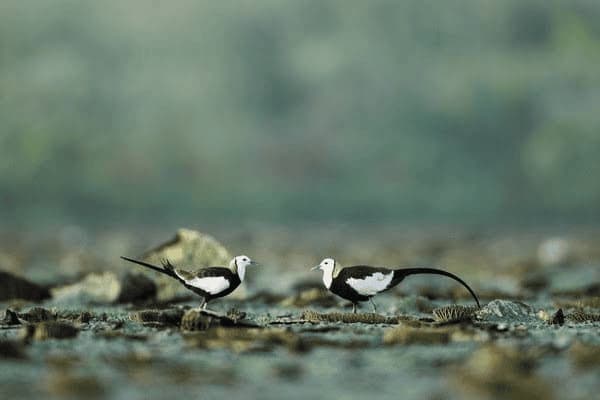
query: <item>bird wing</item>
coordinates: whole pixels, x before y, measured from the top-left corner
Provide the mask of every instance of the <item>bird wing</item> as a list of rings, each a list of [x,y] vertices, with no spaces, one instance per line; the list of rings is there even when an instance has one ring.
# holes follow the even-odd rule
[[[340,278],[351,287],[359,294],[365,296],[372,296],[388,288],[393,278],[394,274],[393,270],[382,268],[366,266],[352,266],[343,269],[337,277]]]
[[[233,273],[228,268],[220,267],[208,267],[193,273],[185,271],[186,278],[182,277],[187,285],[200,289],[210,294],[217,294],[226,290],[230,287],[231,283],[230,279]]]

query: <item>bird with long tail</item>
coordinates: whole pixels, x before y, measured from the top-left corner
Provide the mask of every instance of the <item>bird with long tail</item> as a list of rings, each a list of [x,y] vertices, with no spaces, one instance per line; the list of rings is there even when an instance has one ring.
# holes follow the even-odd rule
[[[174,266],[167,260],[163,261],[162,266],[158,266],[142,261],[122,256],[121,258],[130,262],[135,263],[166,275],[178,281],[185,287],[200,296],[202,300],[200,307],[205,310],[208,302],[214,299],[226,296],[231,293],[243,282],[247,267],[258,264],[245,255],[241,255],[233,258],[228,267],[216,266],[208,267],[192,272]]]
[[[387,268],[362,265],[343,267],[339,266],[335,260],[331,258],[325,258],[320,264],[312,268],[313,271],[319,269],[323,271],[323,283],[327,289],[338,296],[350,301],[353,306],[353,313],[356,313],[357,305],[360,302],[370,301],[375,312],[378,311],[372,298],[376,295],[386,291],[394,287],[404,280],[407,276],[421,274],[432,274],[446,276],[460,283],[469,291],[480,309],[480,302],[473,290],[459,277],[449,272],[440,269],[421,267],[391,269]]]

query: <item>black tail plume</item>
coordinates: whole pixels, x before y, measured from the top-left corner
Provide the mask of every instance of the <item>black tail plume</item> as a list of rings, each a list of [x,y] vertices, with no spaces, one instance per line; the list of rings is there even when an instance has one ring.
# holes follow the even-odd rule
[[[164,262],[162,268],[145,262],[143,261],[137,260],[123,256],[120,257],[127,261],[138,264],[156,271],[177,279],[179,279],[173,270],[173,266],[167,261]]]
[[[418,267],[420,268],[409,268],[395,269],[393,282],[397,284],[401,282],[406,276],[420,274],[431,274],[442,275],[450,278],[462,284],[469,292],[472,296],[476,302],[478,307],[481,308],[480,303],[478,298],[474,292],[462,279],[455,275],[449,272],[443,270],[432,268]]]

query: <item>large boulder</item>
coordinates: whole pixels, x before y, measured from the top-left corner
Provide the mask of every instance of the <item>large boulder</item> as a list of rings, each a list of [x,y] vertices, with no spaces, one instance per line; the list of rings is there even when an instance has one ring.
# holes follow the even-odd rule
[[[51,289],[52,296],[55,301],[73,304],[100,303],[98,304],[126,303],[154,299],[156,292],[156,286],[152,280],[140,273],[136,273],[128,272],[120,274],[112,272],[105,272],[101,273],[92,273],[88,275],[80,281],[73,284],[57,287]]]

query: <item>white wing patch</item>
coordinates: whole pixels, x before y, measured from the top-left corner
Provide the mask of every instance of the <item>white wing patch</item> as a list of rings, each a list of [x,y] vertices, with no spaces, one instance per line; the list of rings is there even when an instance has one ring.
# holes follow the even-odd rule
[[[384,274],[380,272],[373,273],[373,274],[362,279],[350,278],[346,280],[346,283],[354,289],[358,294],[365,296],[372,296],[386,289],[392,280],[393,276],[393,270],[388,274]]]
[[[229,281],[223,277],[205,277],[201,278],[197,277],[190,280],[184,281],[189,285],[198,288],[212,295],[220,293],[224,291],[230,287]]]

